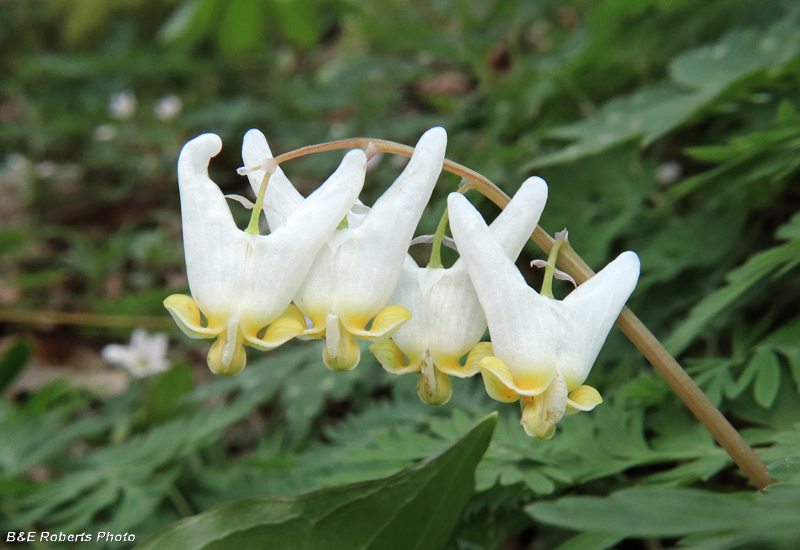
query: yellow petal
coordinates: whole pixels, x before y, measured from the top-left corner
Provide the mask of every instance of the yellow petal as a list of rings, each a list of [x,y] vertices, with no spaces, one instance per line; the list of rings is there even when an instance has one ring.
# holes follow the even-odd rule
[[[225,330],[220,333],[217,340],[212,346],[207,355],[207,362],[209,367],[215,374],[227,376],[232,376],[237,374],[242,371],[246,363],[246,353],[243,345],[244,339],[243,333],[237,326],[232,330]],[[229,339],[230,333],[235,330],[235,339],[231,342]]]
[[[602,398],[596,389],[587,385],[582,385],[569,394],[566,414],[571,415],[581,411],[590,411],[603,402]]]
[[[423,358],[421,371],[417,385],[417,391],[420,398],[424,403],[431,405],[442,405],[448,402],[452,394],[452,382],[449,376],[435,367],[429,355],[428,354],[427,361]]]
[[[408,363],[402,351],[393,340],[389,339],[382,342],[376,342],[371,344],[369,348],[370,350],[385,370],[391,374],[398,375],[406,374],[412,372],[416,372],[419,368],[418,362]]]
[[[215,326],[210,321],[208,327],[201,326],[201,313],[198,307],[194,301],[190,296],[179,294],[174,294],[165,299],[163,303],[165,307],[170,313],[177,325],[186,336],[195,339],[212,338],[224,330],[223,326]]]
[[[303,334],[307,329],[305,318],[301,311],[295,305],[290,304],[281,316],[270,324],[267,328],[263,338],[257,338],[255,331],[245,330],[245,339],[248,344],[262,351],[266,351],[274,349],[295,337]]]
[[[479,363],[479,368],[482,374],[487,393],[494,399],[503,402],[513,402],[519,399],[519,395],[516,391],[511,373],[506,364],[501,360],[492,356],[486,356]]]
[[[374,341],[382,341],[389,338],[399,329],[402,324],[411,319],[411,314],[405,307],[398,305],[392,305],[384,308],[377,314],[373,320],[370,330],[359,328],[359,323],[351,322],[343,318],[342,320],[350,333],[365,340]]]
[[[298,335],[297,338],[301,340],[308,340],[326,338],[326,317],[327,313],[321,314],[313,312],[303,312],[309,317],[313,323],[313,327],[309,328],[306,328],[302,335]]]
[[[548,439],[552,437],[555,431],[555,426],[564,415],[567,405],[567,388],[566,384],[561,376],[557,376],[551,385],[542,393],[533,397],[523,396],[523,409],[521,423],[528,435],[540,439]]]
[[[353,336],[347,330],[335,314],[330,313],[326,321],[327,326],[326,335],[326,344],[323,350],[323,361],[328,368],[333,371],[349,371],[356,367],[360,359],[360,350],[358,345]]]
[[[480,342],[471,349],[466,359],[464,366],[459,365],[457,359],[455,361],[441,360],[437,361],[437,367],[444,372],[450,375],[462,378],[470,377],[478,373],[480,369],[479,366],[480,361],[486,357],[492,356],[493,352],[491,342]]]

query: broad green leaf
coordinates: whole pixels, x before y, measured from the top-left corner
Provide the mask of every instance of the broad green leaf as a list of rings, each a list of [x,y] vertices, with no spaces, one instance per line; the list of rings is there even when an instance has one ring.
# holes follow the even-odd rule
[[[758,506],[746,495],[725,495],[693,489],[634,488],[619,491],[606,498],[592,497],[566,497],[553,502],[537,503],[528,507],[527,511],[538,521],[574,530],[604,533],[616,533],[630,537],[673,537],[706,532],[758,529],[769,524],[785,522],[794,513],[788,510],[779,517],[774,517],[772,509]]]
[[[773,479],[800,484],[800,456],[795,456],[785,461],[774,464],[770,466],[768,473]]]
[[[292,498],[265,497],[229,503],[169,526],[138,547],[142,550],[159,548],[206,549],[238,548],[242,550],[268,547],[272,550],[327,549],[377,549],[384,550],[439,549],[446,543],[474,489],[474,471],[490,442],[497,420],[496,412],[483,419],[458,441],[439,454],[385,479],[331,488]]]

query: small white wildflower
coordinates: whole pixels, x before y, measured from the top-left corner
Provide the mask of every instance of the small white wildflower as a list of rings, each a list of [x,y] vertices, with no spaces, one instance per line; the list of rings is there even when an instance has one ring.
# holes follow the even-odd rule
[[[168,121],[173,119],[179,115],[182,109],[182,99],[176,95],[167,95],[157,101],[154,107],[154,112],[157,118],[162,121]]]
[[[5,167],[7,171],[20,176],[24,176],[30,167],[30,163],[24,155],[17,153],[12,153],[7,156],[5,160]]]
[[[132,117],[135,111],[137,102],[136,97],[130,90],[112,95],[109,102],[109,113],[112,118],[119,119],[128,119]]]
[[[49,161],[44,161],[37,164],[35,168],[35,171],[38,176],[42,178],[49,178],[53,176],[57,172],[58,166],[55,162]]]
[[[104,347],[101,354],[105,361],[125,368],[134,378],[142,378],[154,375],[168,370],[170,366],[170,361],[166,359],[166,355],[168,343],[168,337],[162,333],[149,335],[144,329],[139,328],[132,333],[129,345],[110,344]]]
[[[93,133],[93,138],[97,141],[102,142],[106,142],[112,140],[116,135],[116,131],[115,127],[109,124],[104,124],[96,127]]]
[[[682,166],[677,162],[671,161],[661,164],[656,171],[656,180],[663,185],[669,185],[677,181],[682,176]]]

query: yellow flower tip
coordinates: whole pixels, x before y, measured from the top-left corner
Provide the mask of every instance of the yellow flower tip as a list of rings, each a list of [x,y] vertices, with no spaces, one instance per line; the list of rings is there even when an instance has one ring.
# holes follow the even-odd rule
[[[165,299],[163,303],[165,307],[171,315],[179,328],[184,334],[190,338],[197,339],[210,338],[215,336],[221,332],[224,328],[214,326],[210,322],[208,327],[203,327],[201,323],[201,313],[196,303],[190,296],[179,294],[174,294]]]
[[[523,409],[521,423],[527,434],[538,439],[550,439],[555,431],[555,426],[565,414],[567,403],[567,387],[561,376],[557,376],[542,394],[535,396],[524,396],[522,403]]]
[[[566,414],[571,415],[583,411],[590,411],[603,402],[602,398],[596,389],[587,385],[582,385],[569,394],[567,402],[567,407]]]
[[[555,368],[553,374],[554,375],[545,377],[540,372],[520,373],[516,373],[513,378],[515,388],[521,395],[534,396],[542,394],[553,382],[555,375]]]
[[[406,322],[411,319],[412,316],[408,309],[399,305],[391,305],[382,309],[375,317],[369,330],[364,329],[365,323],[355,322],[351,321],[349,317],[343,320],[347,329],[351,334],[368,341],[380,342],[389,338]]]
[[[349,333],[335,314],[330,313],[327,319],[326,344],[323,350],[323,359],[324,363],[330,370],[340,372],[348,371],[354,369],[359,363],[361,354],[360,349],[352,334]]]
[[[493,350],[491,342],[478,342],[470,351],[468,355],[463,368],[464,377],[472,376],[480,371],[480,363],[484,358],[493,356]]]
[[[410,364],[407,362],[404,354],[397,344],[393,340],[389,339],[382,342],[376,342],[371,344],[369,349],[373,354],[384,369],[391,374],[396,375],[400,375],[418,371],[419,365],[413,362]]]
[[[461,366],[459,362],[459,357],[455,356],[449,356],[437,355],[434,360],[437,369],[450,376],[455,376],[461,378],[466,378],[476,373],[478,371],[472,372],[468,372],[465,368],[465,366]]]
[[[291,304],[287,308],[282,315],[268,326],[265,332],[264,337],[260,339],[255,336],[255,331],[245,331],[245,338],[248,344],[262,351],[267,351],[276,348],[295,337],[304,334],[307,329],[305,318],[300,310],[295,305]]]
[[[307,340],[322,339],[326,338],[326,323],[327,311],[323,312],[316,311],[312,312],[306,311],[304,317],[304,323],[306,314],[313,324],[312,328],[306,328],[303,332],[303,334],[297,336],[298,339],[303,340]],[[309,325],[306,322],[306,327]]]
[[[223,331],[219,336],[217,340],[212,346],[207,356],[207,362],[210,369],[216,374],[226,376],[232,376],[240,373],[246,365],[246,352],[243,345],[243,336],[241,330],[237,330],[237,334],[236,341],[231,344],[228,340],[227,335],[227,331]]]
[[[479,369],[482,375],[486,390],[490,397],[501,402],[513,402],[518,400],[520,396],[514,387],[513,378],[507,365],[501,359],[491,356],[486,356],[479,363]]]
[[[543,440],[551,439],[554,434],[557,422],[561,417],[555,418],[551,411],[545,409],[544,404],[542,399],[537,397],[524,397],[522,416],[520,422],[528,436]]]
[[[426,352],[426,356],[421,363],[420,375],[418,379],[417,388],[418,395],[423,402],[429,405],[442,405],[448,402],[452,395],[452,382],[449,376],[440,370],[434,365],[429,353]]]

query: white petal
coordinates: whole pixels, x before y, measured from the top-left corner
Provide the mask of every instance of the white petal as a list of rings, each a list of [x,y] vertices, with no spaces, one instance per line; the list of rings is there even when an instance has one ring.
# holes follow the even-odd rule
[[[344,317],[353,312],[371,317],[385,306],[397,284],[410,241],[442,168],[447,138],[443,128],[433,128],[422,136],[408,165],[391,187],[381,196],[348,240],[338,248],[337,269],[337,298],[347,304],[347,310],[340,310]]]
[[[484,313],[463,262],[460,258],[451,269],[417,269],[423,296],[431,289],[424,304],[424,313],[427,323],[424,337],[436,361],[461,357],[480,341],[487,326]],[[511,259],[515,259],[535,228],[547,199],[547,185],[539,178],[530,178],[521,187],[505,210],[491,225],[492,234],[498,238],[503,249]],[[416,320],[417,312],[406,304],[393,297],[392,301],[408,308],[414,316],[399,332]]]
[[[548,188],[544,180],[538,177],[531,177],[524,182],[505,209],[501,212],[491,225],[492,234],[497,240],[501,247],[512,260],[516,260],[525,244],[532,234],[538,223],[548,197]]]
[[[506,363],[514,376],[515,382],[520,388],[530,390],[530,395],[542,392],[556,376],[556,360],[560,329],[558,317],[546,298],[542,297],[528,286],[521,274],[493,236],[480,215],[463,195],[453,192],[448,199],[451,227],[462,258],[466,266],[486,316],[491,336],[495,355]]]
[[[248,246],[243,232],[236,227],[223,194],[219,188],[208,176],[208,164],[211,158],[220,152],[222,144],[220,138],[213,134],[203,134],[187,143],[181,152],[178,163],[178,176],[180,189],[184,247],[189,285],[193,296],[199,308],[206,316],[224,319],[231,315],[237,307],[244,283],[244,267],[242,263]]]
[[[338,169],[320,188],[315,191],[288,217],[286,225],[265,236],[251,236],[252,248],[247,263],[247,277],[241,289],[245,294],[241,310],[248,323],[263,326],[273,321],[286,309],[302,283],[317,254],[355,201],[363,185],[366,168],[366,156],[362,150],[353,150],[346,155]]]
[[[160,364],[164,362],[168,347],[168,338],[166,334],[158,333],[149,336],[148,339],[146,351],[146,355],[153,364]]]
[[[102,349],[101,354],[102,358],[107,362],[112,364],[129,368],[129,366],[133,361],[133,354],[127,346],[116,344],[109,344]]]
[[[571,392],[584,382],[609,332],[637,283],[640,269],[640,263],[637,255],[631,251],[623,253],[596,275],[581,285],[561,302],[564,319],[562,326],[562,335],[563,343],[559,356],[559,369]]]
[[[403,306],[411,312],[412,318],[400,327],[392,338],[404,353],[413,361],[418,361],[423,355],[428,346],[428,335],[429,331],[427,297],[420,284],[419,278],[424,269],[419,267],[410,255],[406,255],[401,275],[389,303]]]
[[[487,326],[483,310],[468,275],[466,267],[463,262],[459,262],[447,270],[438,283],[432,288],[428,302],[430,320],[428,340],[435,361],[442,361],[442,358],[459,358],[468,352],[482,338]]]
[[[303,197],[293,186],[279,166],[270,177],[265,195],[264,204],[269,207],[263,210],[270,228],[273,231],[284,224],[286,219],[303,202]],[[261,165],[264,158],[271,158],[272,154],[264,134],[256,129],[251,129],[245,134],[242,149],[242,156],[245,167]],[[253,192],[257,196],[266,171],[260,168],[247,174]]]

